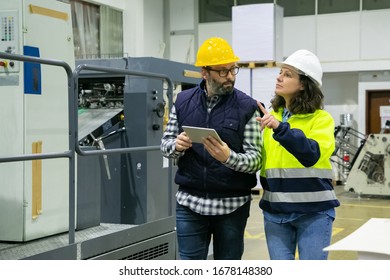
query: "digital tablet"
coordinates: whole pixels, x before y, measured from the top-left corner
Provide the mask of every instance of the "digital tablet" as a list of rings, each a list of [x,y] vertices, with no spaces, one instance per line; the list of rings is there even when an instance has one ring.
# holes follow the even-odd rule
[[[216,129],[199,127],[187,126],[182,126],[184,130],[192,141],[192,142],[201,143],[202,143],[202,138],[206,138],[210,135],[214,137],[216,139],[221,143],[222,143],[222,140],[221,139],[215,130]]]

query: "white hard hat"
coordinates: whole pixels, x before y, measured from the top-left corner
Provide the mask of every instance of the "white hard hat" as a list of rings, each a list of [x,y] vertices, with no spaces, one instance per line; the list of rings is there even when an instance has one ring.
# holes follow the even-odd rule
[[[288,65],[292,66],[300,71],[304,74],[309,77],[316,83],[318,87],[322,87],[322,76],[323,74],[321,65],[319,60],[317,56],[311,52],[307,50],[302,49],[295,52],[288,57],[285,61],[281,63],[277,63],[279,66]]]

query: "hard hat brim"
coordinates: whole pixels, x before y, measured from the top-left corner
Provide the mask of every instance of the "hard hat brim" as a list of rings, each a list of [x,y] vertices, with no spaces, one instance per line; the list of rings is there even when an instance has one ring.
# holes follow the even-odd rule
[[[322,83],[319,83],[316,79],[299,69],[295,67],[294,66],[284,62],[275,62],[275,65],[280,68],[283,68],[284,66],[288,66],[294,69],[299,75],[303,75],[309,78],[320,88],[322,87]]]

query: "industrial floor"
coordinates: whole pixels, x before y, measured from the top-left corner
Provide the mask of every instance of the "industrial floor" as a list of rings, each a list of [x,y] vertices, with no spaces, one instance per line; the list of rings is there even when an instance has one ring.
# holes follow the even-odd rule
[[[338,198],[341,204],[336,210],[336,219],[333,225],[332,244],[344,238],[356,230],[371,218],[390,218],[390,197],[378,196],[358,196],[357,194],[345,191],[343,185],[336,185],[335,190]],[[243,260],[269,260],[269,257],[266,245],[262,213],[258,205],[261,195],[261,191],[255,192],[254,190],[250,216],[247,225],[245,235],[245,248],[243,256]],[[353,251],[330,251],[328,260],[357,260],[357,253]]]

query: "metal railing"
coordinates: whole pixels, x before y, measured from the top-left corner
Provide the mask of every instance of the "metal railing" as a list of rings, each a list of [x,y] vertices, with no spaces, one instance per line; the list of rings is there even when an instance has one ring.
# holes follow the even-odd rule
[[[51,159],[56,158],[69,158],[69,229],[68,233],[69,239],[69,244],[75,243],[75,230],[76,226],[75,221],[76,202],[75,165],[75,155],[76,153],[82,156],[97,155],[103,155],[119,153],[128,153],[136,151],[150,151],[160,149],[160,146],[145,146],[86,151],[82,150],[78,140],[78,83],[80,72],[86,70],[104,73],[117,74],[135,76],[140,76],[149,78],[165,80],[168,85],[167,93],[169,101],[169,108],[173,103],[173,84],[170,78],[166,75],[154,73],[129,70],[83,64],[78,66],[72,71],[71,67],[66,62],[52,59],[45,59],[36,57],[0,52],[0,58],[4,59],[35,63],[61,67],[65,70],[67,76],[68,88],[68,111],[69,117],[68,121],[69,129],[69,149],[65,151],[48,153],[32,154],[26,154],[7,156],[0,155],[0,163],[22,161]],[[172,187],[172,176],[168,175],[168,184]],[[172,166],[170,163],[168,173],[172,175]]]
[[[168,90],[167,94],[170,100],[170,104],[172,104],[173,88],[173,84],[171,80],[167,75],[155,73],[138,71],[107,67],[101,66],[97,66],[85,64],[79,64],[73,72],[75,91],[76,93],[75,100],[77,100],[77,94],[78,82],[80,74],[83,70],[87,70],[101,73],[110,74],[118,74],[126,76],[138,76],[150,78],[157,79],[165,80],[168,84]],[[76,148],[76,152],[81,155],[85,156],[90,155],[99,155],[119,153],[127,153],[137,151],[144,151],[159,150],[160,146],[129,147],[127,148],[117,148],[106,150],[97,150],[83,151],[77,141]],[[76,135],[76,141],[78,137],[78,117],[77,106],[73,113],[75,119]]]
[[[90,65],[88,64],[79,64],[73,72],[75,95],[74,100],[77,100],[78,80],[82,71],[91,71],[103,74],[114,74],[119,75],[145,77],[154,79],[165,80],[168,86],[167,90],[168,104],[170,110],[173,105],[173,83],[169,76],[162,74],[116,68],[110,67]],[[73,113],[73,117],[75,120],[75,136],[76,142],[75,149],[77,153],[82,156],[101,155],[103,156],[109,154],[127,153],[141,151],[155,151],[160,149],[160,145],[152,146],[145,146],[121,148],[114,148],[102,150],[82,150],[78,140],[78,115],[77,106],[75,106]],[[172,186],[174,185],[173,180],[173,165],[171,162],[168,167],[168,186],[169,190],[168,194],[168,203],[169,215],[172,215],[172,203],[169,198],[172,197]]]

